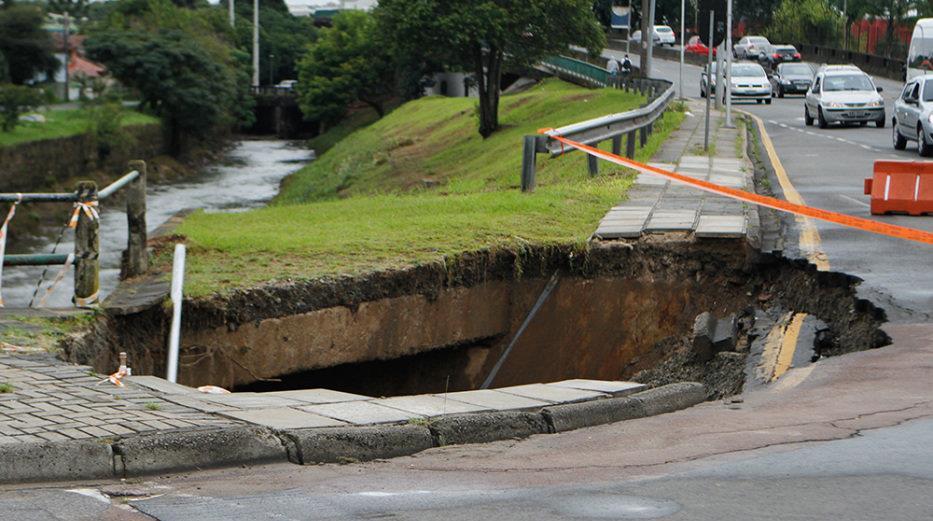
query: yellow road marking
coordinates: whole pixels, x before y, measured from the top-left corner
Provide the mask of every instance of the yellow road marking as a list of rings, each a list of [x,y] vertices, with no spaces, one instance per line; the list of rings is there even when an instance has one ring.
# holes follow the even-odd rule
[[[784,333],[771,379],[772,382],[784,375],[791,366],[797,345],[799,336],[803,322],[807,315],[804,313],[796,313],[791,320]]]
[[[762,141],[786,199],[792,203],[802,205],[806,205],[805,201],[793,185],[780,160],[772,141],[767,133],[762,119],[748,112],[741,112],[754,120],[759,128]],[[812,220],[802,216],[796,216],[796,220],[800,228],[799,241],[799,247],[805,254],[808,260],[812,263],[821,271],[829,271],[830,265],[827,256],[822,250],[819,232]]]

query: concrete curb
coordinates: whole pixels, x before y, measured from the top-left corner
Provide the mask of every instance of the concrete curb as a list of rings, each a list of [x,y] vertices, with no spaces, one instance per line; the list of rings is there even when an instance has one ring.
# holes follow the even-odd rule
[[[386,425],[359,427],[343,427],[287,430],[280,433],[294,444],[293,450],[289,451],[289,460],[293,463],[306,465],[311,464],[345,462],[350,460],[363,461],[409,455],[434,447],[433,437],[427,427],[413,424]]]
[[[671,412],[693,406],[705,400],[706,396],[705,388],[701,383],[690,382],[671,384],[624,397],[558,405],[544,408],[542,412],[554,432],[563,432],[588,427]]]
[[[441,446],[490,442],[565,431],[676,411],[704,402],[706,394],[703,384],[690,382],[671,384],[627,396],[548,406],[535,411],[493,411],[447,416],[427,421],[424,425],[416,423],[350,427],[273,430],[264,428],[243,426],[189,431],[172,431],[121,438],[0,445],[0,483],[134,477],[157,473],[239,465],[285,462],[300,464],[334,463],[399,457]]]

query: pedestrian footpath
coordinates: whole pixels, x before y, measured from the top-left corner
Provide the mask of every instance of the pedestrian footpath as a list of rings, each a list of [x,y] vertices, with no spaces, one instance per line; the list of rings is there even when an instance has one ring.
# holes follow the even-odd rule
[[[677,232],[691,234],[697,238],[742,238],[747,236],[751,224],[754,229],[757,212],[750,211],[748,204],[678,184],[649,173],[640,173],[625,199],[609,211],[600,223],[595,235],[600,240],[635,239],[643,235]],[[687,114],[680,128],[673,131],[649,165],[728,187],[753,191],[753,173],[745,157],[744,134],[740,128],[725,128],[724,112],[716,111],[711,114],[709,152],[704,151],[705,108],[702,102],[690,101],[687,105]]]

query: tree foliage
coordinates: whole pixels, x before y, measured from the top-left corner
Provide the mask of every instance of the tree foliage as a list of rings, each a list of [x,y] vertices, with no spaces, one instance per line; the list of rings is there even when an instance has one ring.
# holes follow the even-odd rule
[[[395,93],[394,69],[391,57],[376,34],[376,22],[372,15],[358,11],[347,11],[334,17],[332,27],[323,30],[316,42],[311,45],[299,66],[299,88],[301,109],[306,118],[332,124],[344,115],[349,105],[356,101],[362,101],[376,110],[380,117],[384,114],[384,105]]]
[[[5,132],[12,131],[18,123],[20,115],[39,106],[42,100],[40,94],[36,91],[25,86],[8,84],[0,84],[0,128]]]
[[[842,27],[843,19],[840,13],[831,7],[823,0],[783,0],[774,14],[772,24],[766,31],[766,35],[773,42],[797,43],[801,42],[819,45],[834,44],[838,41],[838,36]]]
[[[298,17],[291,15],[284,3],[280,0],[262,0],[260,4],[260,24],[259,40],[261,68],[261,84],[269,80],[270,62],[272,69],[271,84],[287,79],[294,79],[298,77],[297,64],[305,53],[308,46],[317,36],[312,17]],[[252,2],[241,2],[236,5],[236,44],[244,52],[251,54],[252,46],[252,17],[253,11]],[[226,12],[226,5],[221,1],[221,11]]]
[[[39,6],[22,4],[5,6],[0,12],[0,51],[6,58],[10,80],[15,84],[22,84],[31,79],[38,73],[55,71],[59,65],[53,54],[51,37],[42,27],[44,14]]]
[[[0,50],[0,84],[10,82],[9,69],[8,63],[3,52]]]
[[[235,53],[223,20],[215,15],[213,9],[193,10],[177,7],[167,0],[123,1],[106,21],[94,29],[85,45],[89,56],[106,65],[111,74],[125,85],[139,92],[142,106],[161,117],[168,131],[173,152],[181,152],[190,136],[202,137],[227,129],[238,123],[249,123],[252,117],[252,99],[248,91],[249,79],[245,66],[246,58]]]
[[[463,0],[455,2],[444,0],[381,0],[375,12],[385,39],[395,56],[418,56],[422,62],[443,64],[450,71],[472,71],[479,91],[480,134],[486,138],[499,128],[498,111],[501,79],[504,68],[529,66],[545,57],[565,51],[568,45],[580,45],[595,53],[605,47],[605,35],[592,10],[592,0]]]

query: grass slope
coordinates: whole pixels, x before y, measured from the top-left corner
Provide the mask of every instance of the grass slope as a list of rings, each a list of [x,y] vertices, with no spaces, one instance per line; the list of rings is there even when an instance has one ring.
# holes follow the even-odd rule
[[[0,132],[0,147],[14,145],[34,141],[72,136],[87,132],[89,125],[87,114],[82,110],[73,109],[69,110],[55,109],[41,113],[46,119],[45,123],[22,121],[11,132]],[[128,126],[148,124],[156,124],[160,121],[155,117],[127,109],[122,122],[122,126]]]
[[[305,279],[405,267],[481,249],[507,248],[518,249],[527,244],[584,244],[608,208],[622,199],[633,177],[605,163],[598,178],[588,176],[585,156],[577,153],[554,159],[538,158],[538,189],[532,195],[519,192],[522,135],[535,133],[538,128],[558,126],[637,107],[644,99],[618,90],[587,90],[554,80],[527,92],[502,98],[502,130],[484,141],[476,132],[472,99],[430,97],[405,104],[381,120],[346,137],[316,161],[290,178],[273,206],[243,213],[223,214],[194,213],[177,229],[189,242],[188,295],[198,296],[280,279]],[[641,160],[650,157],[670,130],[680,124],[683,113],[673,111],[664,116],[646,147],[637,152]],[[423,178],[439,183],[433,188],[424,188]]]

